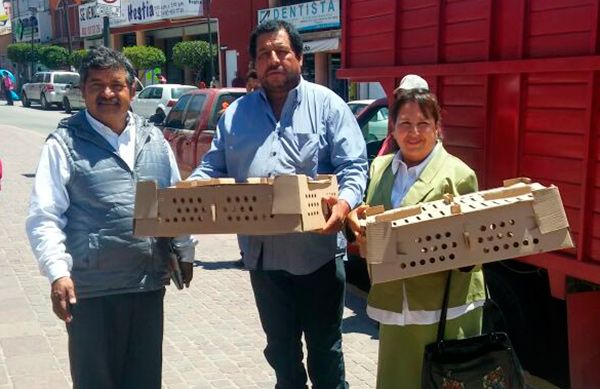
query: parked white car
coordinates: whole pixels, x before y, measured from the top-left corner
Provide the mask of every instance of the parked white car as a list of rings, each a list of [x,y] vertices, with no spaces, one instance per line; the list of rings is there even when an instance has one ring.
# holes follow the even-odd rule
[[[65,92],[65,87],[70,84],[79,84],[79,74],[75,72],[61,71],[45,71],[34,74],[30,82],[23,85],[21,92],[23,106],[28,107],[31,105],[32,101],[39,102],[43,110],[49,109],[52,104],[62,108],[63,99]]]
[[[146,118],[151,118],[155,122],[162,122],[182,94],[199,88],[194,86],[177,84],[155,84],[146,87],[134,97],[131,104],[133,111],[138,114]]]
[[[374,101],[376,100],[373,99],[369,99],[365,100],[358,100],[350,101],[347,103],[354,115],[357,116],[369,105]]]

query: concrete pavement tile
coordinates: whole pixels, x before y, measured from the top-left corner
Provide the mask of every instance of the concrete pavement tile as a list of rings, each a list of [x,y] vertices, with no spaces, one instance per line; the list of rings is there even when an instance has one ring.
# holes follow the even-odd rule
[[[6,358],[9,359],[9,358],[23,355],[28,355],[45,354],[51,352],[44,336],[20,336],[19,337],[15,337],[0,339],[0,345]]]
[[[37,377],[44,377],[48,374],[59,370],[59,366],[58,363],[51,353],[46,354],[28,355],[23,355],[7,358],[6,360],[9,376],[14,377],[26,376]]]
[[[37,322],[33,321],[20,321],[22,322],[10,323],[0,323],[0,339],[17,337],[26,336],[43,335],[43,331]],[[4,315],[4,311],[0,311],[3,315]]]
[[[13,379],[14,383],[14,389],[64,389],[70,386],[69,382],[66,378],[61,375],[57,374],[53,374],[42,377],[17,377]]]

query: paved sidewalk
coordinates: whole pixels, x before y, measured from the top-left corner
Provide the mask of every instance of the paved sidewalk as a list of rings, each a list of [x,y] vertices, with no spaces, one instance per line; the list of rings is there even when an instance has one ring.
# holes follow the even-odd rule
[[[274,376],[262,353],[265,343],[249,283],[248,273],[237,268],[232,264],[240,257],[236,239],[232,235],[199,236],[200,243],[197,248],[195,276],[190,289],[181,292],[169,286],[166,299],[163,381],[163,388],[274,388]],[[0,193],[0,389],[22,389],[27,388],[62,389],[70,386],[65,326],[52,314],[47,278],[40,276],[24,231],[24,223],[33,176],[44,137],[38,133],[0,124],[0,156],[5,170]],[[362,389],[374,388],[377,352],[376,325],[365,316],[364,301],[349,293],[344,314],[344,344],[348,380],[352,388]]]

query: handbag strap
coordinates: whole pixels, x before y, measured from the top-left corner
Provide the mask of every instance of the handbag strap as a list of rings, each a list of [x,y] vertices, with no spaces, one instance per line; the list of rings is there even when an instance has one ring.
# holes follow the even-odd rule
[[[440,320],[438,324],[437,341],[438,343],[444,340],[444,337],[447,319],[447,314],[449,302],[450,286],[451,284],[452,270],[448,271],[448,275],[445,287],[442,308],[440,316]],[[484,275],[483,279],[483,283],[485,294],[485,300],[484,305],[492,304],[500,313],[501,318],[506,324],[504,316],[500,308],[494,301],[490,299],[487,283]]]

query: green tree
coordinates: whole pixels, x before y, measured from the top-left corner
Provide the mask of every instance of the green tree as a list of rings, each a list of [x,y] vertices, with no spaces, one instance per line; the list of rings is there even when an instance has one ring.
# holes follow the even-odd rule
[[[176,66],[183,68],[190,68],[195,75],[197,81],[202,68],[212,59],[217,55],[217,49],[216,45],[210,46],[208,42],[204,41],[184,41],[176,44],[173,48],[173,60]]]
[[[28,64],[32,62],[37,62],[40,58],[40,45],[36,44],[32,45],[28,43],[14,43],[7,46],[7,55],[10,60],[18,64],[23,65]]]
[[[76,50],[72,51],[69,61],[70,65],[76,68],[77,69],[79,69],[84,58],[87,54],[89,50],[83,49],[79,49],[81,50]]]
[[[70,58],[67,49],[60,46],[52,45],[50,46],[44,46],[40,48],[40,57],[39,59],[42,64],[50,69],[59,69],[64,68],[69,65]]]
[[[123,53],[131,62],[136,71],[136,72],[143,71],[156,67],[160,67],[166,63],[166,58],[164,52],[159,48],[147,46],[131,46],[123,49]]]

